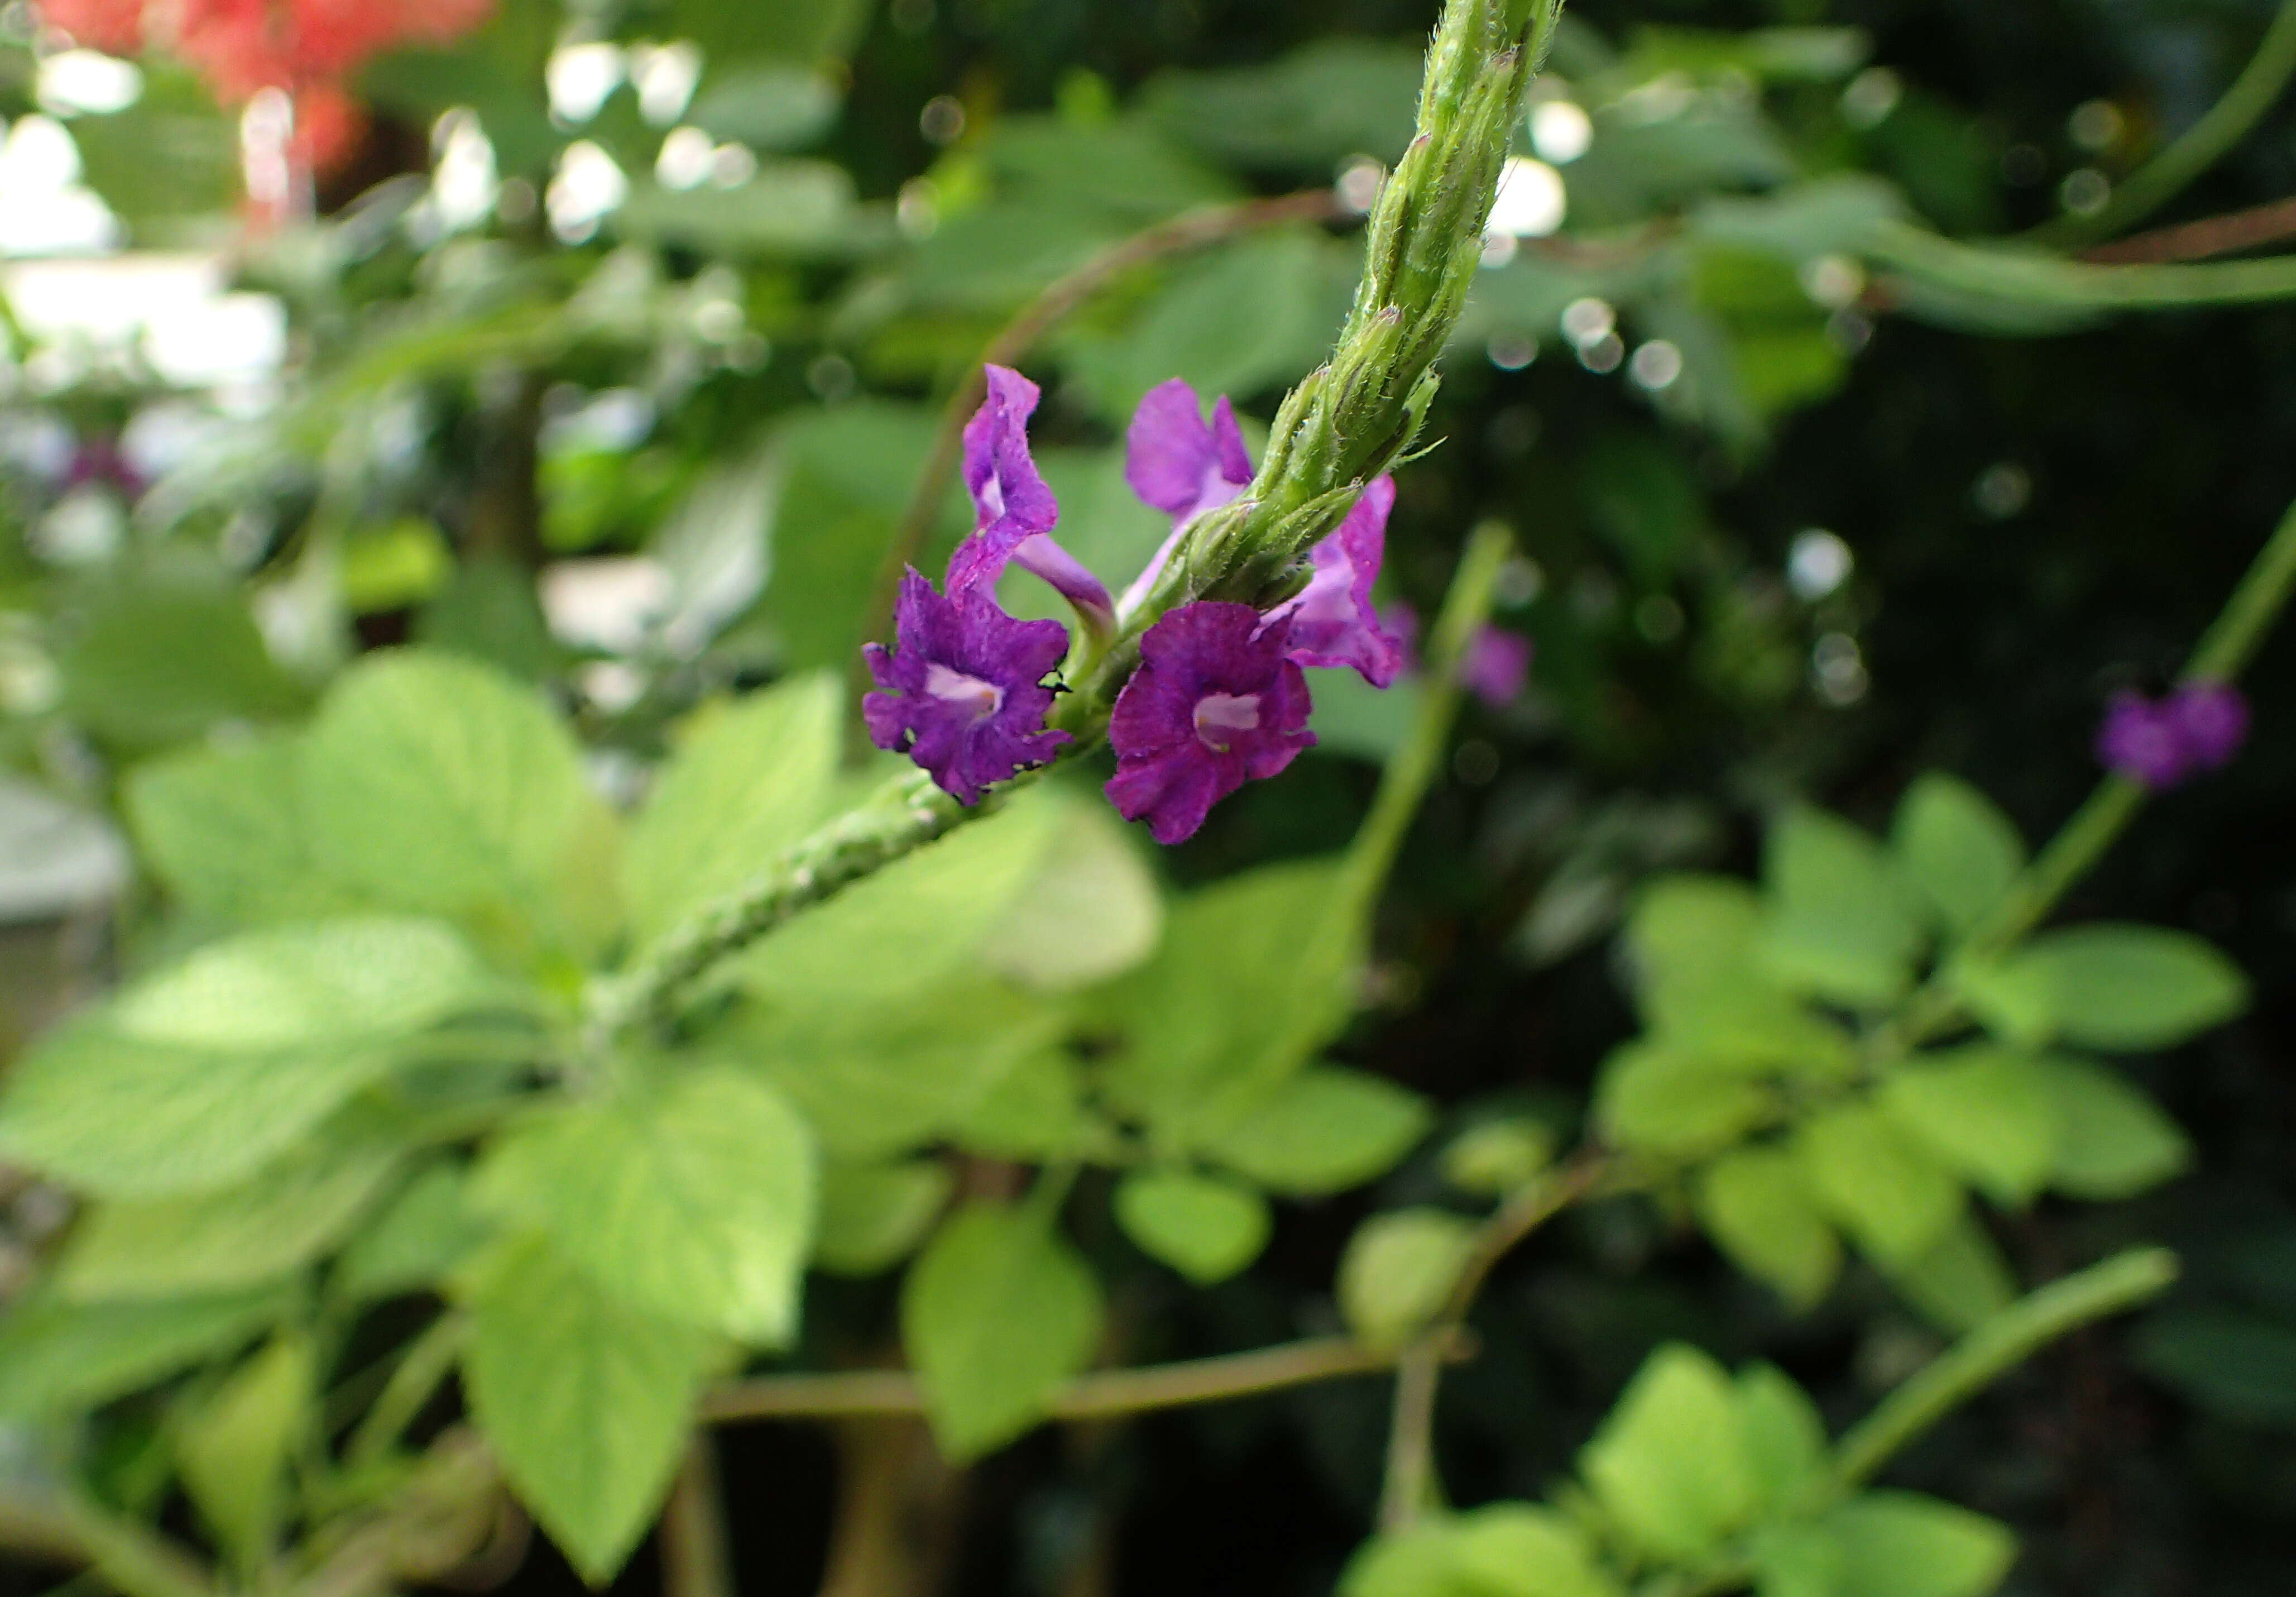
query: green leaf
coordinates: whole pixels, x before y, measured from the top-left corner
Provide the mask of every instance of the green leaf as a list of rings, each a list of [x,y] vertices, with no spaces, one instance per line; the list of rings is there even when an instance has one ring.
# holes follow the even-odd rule
[[[226,1052],[161,1044],[123,1034],[102,1015],[68,1023],[47,1033],[13,1066],[0,1093],[0,1144],[15,1161],[100,1195],[141,1196],[217,1186],[258,1168],[392,1066],[389,1050],[320,1048],[278,1053]]]
[[[361,918],[246,933],[203,949],[128,988],[111,1006],[109,1024],[128,1037],[165,1047],[219,1051],[281,1052],[326,1048],[358,1049],[403,1038],[494,993],[483,967],[457,935],[436,922],[406,918]]]
[[[1322,1196],[1360,1185],[1390,1169],[1423,1136],[1433,1116],[1425,1099],[1384,1079],[1327,1064],[1310,1067],[1283,1083],[1238,1121],[1203,1141],[1205,1156],[1267,1190],[1292,1196]]]
[[[458,1165],[438,1162],[420,1171],[379,1215],[347,1244],[329,1281],[332,1290],[350,1301],[365,1301],[422,1290],[435,1290],[453,1270],[488,1239],[493,1228],[472,1209],[467,1192],[467,1179]]]
[[[1894,1122],[1951,1169],[1976,1184],[2004,1206],[2028,1204],[2046,1182],[2056,1159],[2060,1112],[2044,1070],[2031,1058],[1981,1043],[1909,1061],[1890,1073],[1875,1099]]]
[[[774,60],[811,64],[847,57],[858,45],[874,10],[869,0],[819,0],[818,4],[728,7],[701,0],[671,0],[660,21],[663,37],[691,39],[701,45],[711,64]]]
[[[1580,1470],[1603,1507],[1635,1543],[1663,1560],[1693,1560],[1751,1517],[1759,1505],[1761,1483],[1748,1448],[1736,1393],[1726,1372],[1702,1351],[1671,1343],[1652,1354],[1580,1456]]]
[[[1748,1539],[1748,1558],[1753,1572],[1756,1597],[1844,1597],[1841,1581],[1842,1551],[1839,1540],[1821,1526],[1804,1519],[1758,1525]]]
[[[966,826],[851,886],[768,935],[737,963],[745,984],[760,995],[815,1009],[839,1003],[862,1007],[910,998],[946,982],[977,961],[984,940],[1036,877],[1059,828],[1061,810],[1038,794],[1022,794],[995,817]]]
[[[2025,864],[2025,847],[2013,823],[1977,789],[1950,776],[1931,771],[1916,780],[1902,799],[1892,827],[1891,852],[1901,877],[1926,901],[1946,931],[1965,937],[1999,901]]]
[[[305,830],[299,791],[298,743],[290,736],[272,733],[239,745],[195,748],[136,767],[123,789],[127,812],[143,853],[181,904],[230,923],[316,918],[353,907],[353,894],[319,872]]]
[[[2142,1051],[2169,1047],[2217,1025],[2246,1008],[2250,992],[2245,976],[2226,957],[2202,939],[2168,929],[2132,924],[2094,924],[2040,935],[2005,961],[1997,979],[2019,1007],[2046,1017],[2053,1034],[2072,1043],[2119,1051]]]
[[[1882,847],[1863,831],[1824,811],[1800,806],[1784,811],[1767,835],[1764,865],[1767,915],[1761,951],[1772,968],[1791,984],[1825,999],[1860,1008],[1883,1007],[1906,992],[1923,937]]]
[[[643,1085],[623,1096],[554,1107],[517,1125],[493,1143],[475,1173],[473,1193],[480,1204],[545,1231],[561,1255],[589,1274],[601,1288],[664,1317],[689,1321],[753,1345],[783,1346],[796,1334],[803,1264],[810,1250],[816,1203],[816,1157],[808,1127],[777,1094],[755,1078],[723,1066],[683,1070],[664,1085]]]
[[[1475,1227],[1462,1216],[1426,1206],[1376,1214],[1364,1222],[1350,1239],[1338,1272],[1337,1294],[1341,1313],[1359,1339],[1374,1347],[1398,1348],[1441,1310],[1474,1248]]]
[[[317,1421],[315,1360],[310,1344],[300,1337],[281,1337],[253,1355],[177,1427],[173,1441],[185,1490],[204,1519],[242,1568],[251,1568],[275,1545],[287,1502],[287,1466],[295,1447]]]
[[[1470,1126],[1444,1148],[1440,1160],[1445,1180],[1460,1190],[1485,1197],[1499,1197],[1528,1183],[1551,1163],[1556,1149],[1556,1135],[1547,1125],[1526,1116],[1508,1116]]]
[[[472,1284],[472,1338],[463,1360],[463,1379],[477,1420],[520,1496],[587,1581],[601,1586],[619,1568],[658,1510],[685,1447],[694,1395],[714,1357],[711,1339],[703,1332],[632,1308],[554,1255],[540,1238],[529,1238],[505,1248]]]
[[[1084,1106],[1084,1088],[1076,1061],[1062,1049],[1046,1046],[1022,1054],[981,1093],[959,1106],[947,1124],[949,1136],[968,1150],[993,1157],[1021,1162],[1056,1163],[1074,1157],[1090,1146],[1098,1133]]]
[[[1103,1314],[1101,1291],[1083,1257],[1051,1229],[1048,1216],[1023,1208],[975,1203],[956,1213],[941,1229],[907,1274],[901,1303],[902,1339],[925,1390],[929,1418],[941,1450],[954,1461],[972,1458],[1014,1439],[1043,1418],[1061,1385],[1086,1366],[1100,1338]]]
[[[1208,1286],[1230,1277],[1249,1265],[1264,1248],[1272,1225],[1267,1206],[1257,1192],[1221,1179],[1183,1170],[1130,1172],[1119,1185],[1112,1198],[1116,1217],[1128,1237],[1150,1255],[1169,1265],[1196,1285]]]
[[[515,679],[544,683],[566,666],[565,650],[551,637],[540,606],[533,572],[500,556],[480,556],[464,560],[451,574],[442,590],[418,612],[413,622],[414,640],[428,648],[480,660]]]
[[[1761,900],[1743,883],[1718,877],[1678,875],[1660,878],[1639,894],[1627,928],[1625,943],[1632,963],[1638,1007],[1650,1031],[1672,1044],[1716,1057],[1831,1068],[1849,1057],[1841,1033],[1810,1016],[1759,956],[1764,921]]]
[[[2184,1172],[2192,1163],[2192,1148],[2183,1132],[2151,1099],[2112,1070],[2090,1061],[2059,1055],[2042,1062],[2047,1086],[2054,1099],[2059,1129],[2048,1185],[2069,1196],[2100,1202],[2132,1197]]]
[[[1360,152],[1390,163],[1401,156],[1413,134],[1412,111],[1421,75],[1422,53],[1411,45],[1335,37],[1309,43],[1269,64],[1204,71],[1167,71],[1153,78],[1142,96],[1144,110],[1167,132],[1213,157],[1255,170],[1311,171],[1321,177],[1343,158]]]
[[[75,1304],[48,1294],[16,1303],[0,1321],[0,1415],[34,1417],[86,1409],[165,1378],[184,1366],[228,1353],[276,1321],[292,1306],[296,1296],[291,1288],[274,1287],[256,1290],[160,1301]]]
[[[295,1150],[242,1185],[197,1195],[118,1200],[98,1206],[78,1224],[59,1265],[58,1289],[75,1301],[166,1297],[230,1289],[270,1280],[309,1262],[344,1235],[379,1195],[396,1170],[399,1152],[386,1144],[329,1140]]]
[[[893,1165],[831,1160],[823,1167],[820,1216],[813,1247],[813,1264],[833,1275],[868,1276],[889,1269],[912,1253],[945,1207],[955,1181],[947,1164],[927,1157]]]
[[[1475,1597],[1622,1597],[1623,1587],[1597,1563],[1595,1548],[1585,1528],[1557,1512],[1529,1505],[1501,1502],[1462,1515],[1454,1523],[1448,1563]]]
[[[1698,1154],[1726,1147],[1775,1116],[1777,1097],[1759,1082],[1748,1079],[1742,1062],[1701,1057],[1665,1043],[1639,1040],[1618,1047],[1604,1059],[1597,1080],[1594,1119],[1602,1138],[1616,1146],[1677,1155]]]
[[[1147,1120],[1156,1139],[1177,1149],[1206,1145],[1253,1111],[1343,1025],[1353,1005],[1352,982],[1362,955],[1363,929],[1342,900],[1342,868],[1332,860],[1286,863],[1247,872],[1187,895],[1171,908],[1157,956],[1108,992],[1108,1006],[1126,1043],[1106,1069],[1104,1083],[1112,1099]]]
[[[2007,1529],[1994,1520],[1923,1495],[1892,1491],[1865,1494],[1831,1511],[1822,1522],[1841,1549],[1841,1592],[1862,1597],[1982,1597],[1997,1589],[2016,1557],[2016,1540]]]
[[[783,152],[803,148],[826,132],[836,118],[840,102],[836,86],[811,66],[770,61],[710,70],[709,85],[695,98],[685,119],[720,140],[736,140],[756,150]]]
[[[786,157],[765,161],[748,179],[734,188],[673,189],[649,181],[636,185],[608,221],[619,238],[648,243],[680,245],[708,254],[741,258],[841,256],[868,243],[874,234],[865,228],[851,176],[840,166],[827,161]]]
[[[1064,991],[1113,978],[1151,958],[1161,934],[1165,910],[1155,877],[1133,838],[1104,803],[1048,793],[1060,816],[1035,877],[985,935],[980,952],[988,967],[1020,984],[1038,991]]]
[[[194,738],[222,720],[268,720],[293,709],[300,695],[268,654],[240,589],[219,566],[168,562],[127,573],[85,594],[79,623],[59,653],[66,714],[102,738],[135,748],[153,749]]]
[[[2019,1295],[2017,1279],[1991,1235],[1967,1207],[1919,1254],[1902,1261],[1880,1261],[1883,1272],[1908,1303],[1939,1329],[1956,1334],[1971,1332],[2012,1305]]]
[[[1905,1134],[1878,1108],[1867,1103],[1853,1103],[1826,1110],[1800,1124],[1795,1144],[1820,1202],[1866,1251],[1885,1261],[1907,1261],[1931,1245],[1963,1209],[1962,1188],[1937,1160]]]
[[[1789,1511],[1827,1484],[1831,1467],[1830,1440],[1822,1417],[1806,1391],[1774,1366],[1758,1362],[1742,1368],[1735,1380],[1738,1408],[1750,1464],[1759,1484],[1759,1497],[1766,1511]]]
[[[1824,1298],[1840,1272],[1841,1252],[1833,1226],[1820,1206],[1801,1159],[1786,1148],[1767,1145],[1734,1150],[1706,1167],[1698,1177],[1694,1202],[1700,1221],[1720,1248],[1740,1267],[1771,1285],[1794,1307],[1807,1310]]]
[[[2149,1320],[2136,1337],[2135,1358],[2143,1370],[2184,1392],[2208,1411],[2241,1424],[2296,1429],[2296,1326],[2243,1310],[2218,1307],[2194,1307],[2162,1313]]]
[[[519,950],[537,938],[545,946],[577,951],[595,947],[610,929],[613,820],[584,777],[579,751],[563,724],[535,691],[472,660],[404,649],[367,655],[336,683],[306,737],[301,773],[305,821],[314,854],[328,872],[380,904],[455,917]]]
[[[821,672],[731,704],[708,704],[683,724],[676,746],[628,834],[622,857],[622,891],[639,938],[657,937],[685,916],[741,885],[827,817],[839,757],[844,698],[836,679]]]

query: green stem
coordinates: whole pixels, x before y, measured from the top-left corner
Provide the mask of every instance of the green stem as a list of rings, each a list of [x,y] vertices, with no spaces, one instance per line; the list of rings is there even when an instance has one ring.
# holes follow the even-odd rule
[[[2296,0],[2284,0],[2254,54],[2222,98],[2166,149],[2121,183],[2103,209],[2089,217],[2065,217],[2036,231],[2036,236],[2054,244],[2067,244],[2110,237],[2152,214],[2240,143],[2274,103],[2296,70]]]
[[[373,1461],[396,1444],[451,1371],[466,1339],[468,1324],[459,1314],[447,1313],[433,1321],[406,1349],[385,1386],[352,1436],[346,1452],[346,1461],[354,1466]]]
[[[2144,1303],[2166,1289],[2178,1274],[2176,1256],[2162,1248],[2130,1250],[2040,1288],[1988,1321],[1890,1394],[1868,1417],[1842,1437],[1836,1450],[1834,1489],[1844,1494],[1864,1485],[1890,1460],[1951,1411],[2050,1342],[2083,1325]]]
[[[2296,257],[2193,264],[2095,264],[2070,260],[2021,244],[1972,245],[1950,240],[1913,225],[1892,222],[1875,228],[1864,251],[1874,262],[1916,280],[1972,297],[2075,313],[2236,305],[2296,297]]]

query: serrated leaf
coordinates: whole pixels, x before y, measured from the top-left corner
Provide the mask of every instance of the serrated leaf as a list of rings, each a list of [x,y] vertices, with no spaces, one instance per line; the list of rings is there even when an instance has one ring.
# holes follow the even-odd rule
[[[1868,1251],[1883,1261],[1908,1261],[1931,1244],[1963,1209],[1962,1188],[1946,1168],[1870,1103],[1853,1103],[1828,1109],[1800,1124],[1795,1144],[1821,1205]]]
[[[1949,1167],[1973,1182],[2003,1206],[2023,1206],[2045,1185],[2055,1161],[2061,1117],[2044,1071],[2028,1056],[1980,1044],[1912,1060],[1898,1066],[1885,1078],[1875,1099],[1894,1122]]]
[[[1824,811],[1799,806],[1789,810],[1774,824],[1767,840],[1764,862],[1766,918],[1760,951],[1770,967],[1790,984],[1828,1000],[1860,1008],[1885,1006],[1906,990],[1923,939],[1886,854],[1866,833]]]
[[[1474,1248],[1475,1227],[1462,1216],[1430,1207],[1411,1207],[1373,1215],[1356,1229],[1340,1264],[1336,1290],[1341,1313],[1357,1337],[1369,1346],[1386,1348],[1398,1347],[1440,1312]]]
[[[1272,1225],[1267,1206],[1257,1192],[1220,1178],[1184,1171],[1163,1170],[1128,1173],[1113,1194],[1114,1214],[1128,1237],[1144,1250],[1198,1285],[1208,1286],[1226,1279],[1249,1265],[1264,1248]]]
[[[622,859],[623,892],[634,927],[641,940],[657,936],[685,915],[738,886],[810,831],[829,811],[839,756],[843,695],[835,679],[819,672],[733,703],[706,705],[683,726],[677,745],[627,835]]]
[[[1841,1249],[1832,1223],[1822,1210],[1801,1160],[1788,1148],[1762,1146],[1734,1150],[1706,1167],[1699,1175],[1694,1198],[1699,1219],[1719,1247],[1742,1268],[1774,1287],[1793,1307],[1807,1310],[1823,1298],[1840,1272]]]
[[[388,1144],[331,1140],[298,1149],[241,1185],[197,1195],[119,1200],[99,1205],[77,1225],[58,1267],[58,1290],[77,1301],[178,1297],[254,1285],[307,1264],[346,1233],[379,1194],[396,1169],[400,1151]]]
[[[821,1211],[813,1247],[813,1263],[834,1275],[867,1276],[888,1270],[912,1253],[943,1209],[955,1182],[947,1165],[928,1157],[892,1165],[831,1160],[823,1168]]]
[[[2026,849],[2013,823],[1977,789],[1953,777],[1930,771],[1916,780],[1902,799],[1892,827],[1891,852],[1900,875],[1924,900],[1950,934],[1965,936],[1995,908],[2023,867]]]
[[[601,1289],[663,1317],[693,1323],[757,1346],[783,1346],[796,1333],[802,1267],[810,1249],[816,1195],[816,1157],[808,1127],[770,1087],[726,1067],[701,1067],[619,1097],[564,1105],[539,1113],[496,1139],[473,1176],[473,1196],[494,1211],[523,1221],[548,1235],[558,1255],[589,1274]]]
[[[463,1380],[478,1422],[520,1496],[586,1579],[602,1586],[619,1567],[660,1507],[685,1443],[695,1392],[714,1355],[712,1338],[690,1327],[645,1313],[603,1292],[584,1274],[556,1258],[539,1237],[511,1244],[480,1273],[471,1290],[472,1337],[463,1358]]]
[[[293,1305],[295,1295],[282,1286],[254,1290],[168,1300],[77,1304],[48,1295],[14,1304],[0,1323],[0,1415],[34,1417],[88,1408],[158,1380],[194,1362],[229,1352],[277,1320]]]
[[[2192,1164],[2192,1147],[2181,1129],[2149,1097],[2111,1069],[2090,1061],[2059,1055],[2043,1061],[2044,1074],[2057,1112],[2058,1132],[2048,1185],[2073,1198],[2106,1201],[2131,1197],[2182,1173]]]
[[[942,1227],[907,1275],[901,1303],[902,1339],[925,1390],[929,1418],[941,1450],[954,1461],[972,1458],[1013,1439],[1041,1420],[1059,1387],[1086,1366],[1100,1337],[1103,1311],[1101,1291],[1085,1261],[1049,1225],[1048,1217],[1021,1208],[976,1203],[958,1212]]]
[[[1984,1597],[1997,1588],[2016,1557],[2016,1538],[1997,1522],[1948,1503],[1910,1493],[1873,1491],[1833,1510],[1821,1523],[1841,1548],[1841,1590],[1863,1597]]]
[[[1433,1118],[1425,1099],[1379,1077],[1338,1066],[1318,1066],[1301,1072],[1269,1094],[1245,1115],[1201,1144],[1205,1156],[1269,1191],[1297,1196],[1318,1196],[1357,1186],[1388,1170],[1420,1140]]]
[[[1751,1518],[1759,1506],[1760,1481],[1749,1453],[1737,1395],[1727,1374],[1708,1355],[1684,1344],[1670,1344],[1652,1354],[1580,1456],[1580,1471],[1603,1508],[1636,1545],[1660,1558],[1687,1561],[1697,1558]]]

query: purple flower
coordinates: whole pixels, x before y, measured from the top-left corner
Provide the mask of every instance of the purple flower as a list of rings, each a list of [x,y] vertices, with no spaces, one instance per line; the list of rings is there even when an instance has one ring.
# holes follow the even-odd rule
[[[1396,496],[1392,478],[1382,476],[1368,485],[1341,525],[1310,549],[1312,574],[1306,589],[1267,613],[1265,626],[1286,629],[1292,658],[1303,664],[1322,667],[1353,666],[1374,687],[1388,687],[1406,663],[1405,639],[1386,629],[1369,596],[1383,558],[1385,526]]]
[[[1117,698],[1109,731],[1119,765],[1104,791],[1127,819],[1145,819],[1159,844],[1174,844],[1195,834],[1212,805],[1250,780],[1274,777],[1316,739],[1306,728],[1310,704],[1304,675],[1287,652],[1284,633],[1263,627],[1261,615],[1249,605],[1201,600],[1167,613],[1143,636],[1141,663]]]
[[[1224,395],[1216,399],[1210,424],[1203,420],[1199,395],[1184,379],[1174,378],[1151,390],[1142,400],[1127,431],[1126,479],[1139,499],[1174,518],[1173,531],[1121,597],[1120,607],[1128,612],[1138,605],[1153,585],[1195,515],[1231,502],[1252,477],[1251,463],[1230,400]]]
[[[2157,791],[2175,786],[2198,771],[2217,769],[2228,762],[2245,739],[2249,722],[2248,707],[2238,691],[2226,684],[2195,683],[2185,685],[2158,701],[2128,689],[2113,695],[2096,738],[2096,758],[2109,769]]]
[[[1067,630],[1054,621],[1021,622],[1005,613],[985,593],[953,583],[946,597],[912,568],[903,579],[897,607],[896,649],[872,644],[864,651],[880,690],[865,696],[863,710],[872,740],[879,748],[907,753],[943,789],[968,806],[978,803],[983,788],[1050,759],[1070,735],[1043,727],[1055,696],[1042,681],[1057,668],[1068,647]]]
[[[1532,643],[1517,634],[1488,625],[1478,630],[1459,668],[1459,681],[1489,707],[1499,708],[1513,701],[1521,692],[1528,677],[1532,654]]]
[[[1015,563],[1050,583],[1068,599],[1089,630],[1104,635],[1112,627],[1113,609],[1105,588],[1049,535],[1058,518],[1057,502],[1033,463],[1025,429],[1041,395],[1038,387],[1012,369],[988,365],[985,399],[964,432],[964,477],[976,506],[976,531],[953,555],[947,574],[947,593],[991,593],[1008,563]]]

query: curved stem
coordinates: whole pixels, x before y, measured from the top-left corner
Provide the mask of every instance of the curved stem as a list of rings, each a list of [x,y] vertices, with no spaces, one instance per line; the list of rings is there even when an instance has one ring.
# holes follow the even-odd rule
[[[2081,250],[2079,259],[2095,264],[2194,261],[2251,250],[2296,236],[2296,199],[2285,198],[2156,230]]]
[[[2127,1252],[2042,1288],[1981,1326],[1890,1394],[1870,1415],[1842,1437],[1836,1450],[1834,1488],[1846,1493],[1866,1482],[1888,1461],[1955,1408],[2051,1341],[2085,1324],[2145,1302],[2169,1288],[2179,1272],[2176,1256],[2164,1249],[2146,1248]]]
[[[2093,265],[2016,244],[1979,245],[1959,243],[1909,224],[1890,222],[1875,228],[1865,252],[1878,265],[1964,294],[2071,313],[2236,305],[2296,297],[2296,257],[2193,264]]]
[[[2232,150],[2268,111],[2296,70],[2296,0],[2284,0],[2254,54],[2223,97],[2168,147],[2120,185],[2103,208],[2090,217],[2066,217],[2037,230],[2035,235],[2055,244],[2112,236],[2155,211]]]

